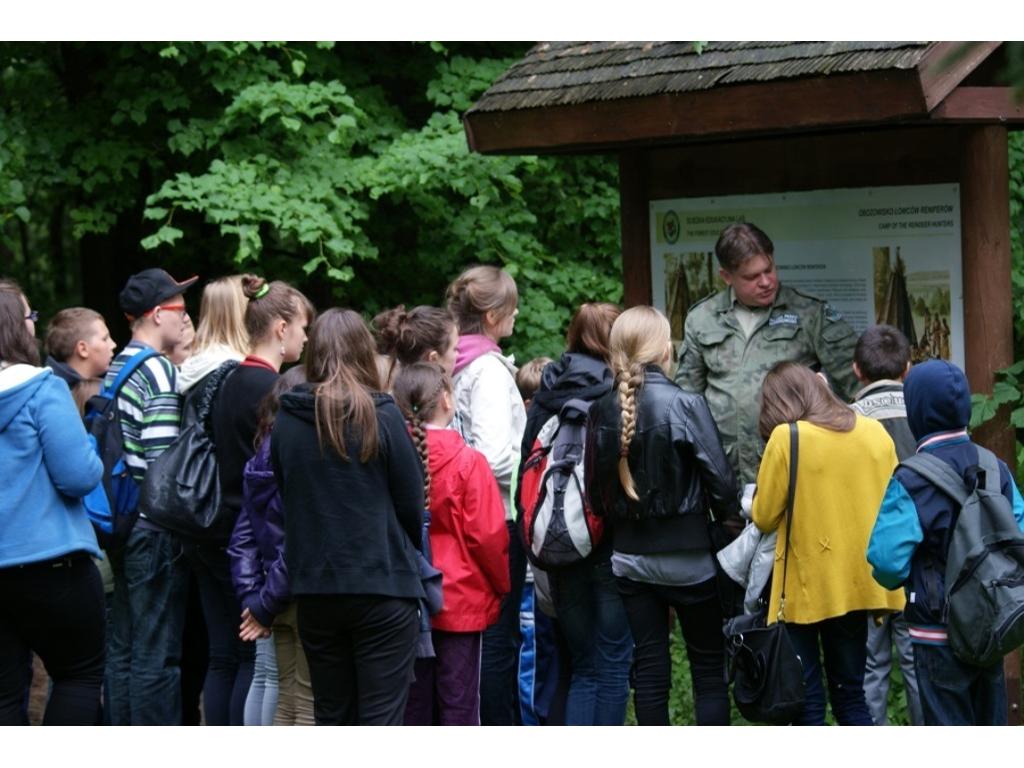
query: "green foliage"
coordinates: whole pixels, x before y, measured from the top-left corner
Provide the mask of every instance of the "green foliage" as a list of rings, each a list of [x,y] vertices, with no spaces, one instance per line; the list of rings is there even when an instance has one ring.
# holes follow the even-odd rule
[[[526,48],[526,44],[359,44],[176,42],[133,44],[0,44],[0,78],[6,98],[0,114],[0,230],[5,245],[15,246],[18,222],[24,236],[10,272],[29,272],[27,255],[77,249],[85,238],[108,239],[125,271],[157,260],[209,276],[245,268],[294,282],[323,306],[338,302],[371,314],[393,304],[441,303],[446,283],[471,263],[502,264],[516,277],[520,291],[520,317],[509,347],[521,358],[558,354],[571,311],[583,300],[620,300],[617,169],[613,157],[485,157],[468,152],[460,115]],[[46,289],[41,278],[32,291]]]

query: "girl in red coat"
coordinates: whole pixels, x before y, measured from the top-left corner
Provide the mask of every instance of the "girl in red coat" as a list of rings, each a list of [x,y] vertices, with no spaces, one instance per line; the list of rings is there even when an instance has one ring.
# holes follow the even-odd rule
[[[408,725],[478,725],[481,636],[484,630],[498,619],[501,599],[509,590],[508,539],[503,499],[485,456],[467,445],[457,431],[447,429],[455,414],[451,382],[446,372],[437,364],[419,363],[401,368],[394,385],[394,398],[408,421],[425,469],[425,494],[431,514],[430,540],[434,566],[443,572],[444,609],[432,619],[432,637],[436,658],[417,659],[404,722]]]

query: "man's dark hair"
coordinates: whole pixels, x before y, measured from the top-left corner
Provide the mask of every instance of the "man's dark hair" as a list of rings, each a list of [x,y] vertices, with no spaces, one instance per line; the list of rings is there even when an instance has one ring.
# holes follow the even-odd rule
[[[910,346],[907,338],[899,329],[890,325],[875,325],[867,328],[857,341],[854,352],[854,361],[858,366],[861,376],[871,382],[886,379],[898,380],[903,376],[910,360]]]
[[[734,272],[748,259],[762,254],[772,259],[775,247],[770,239],[760,228],[750,223],[737,223],[728,226],[721,232],[715,246],[715,253],[720,266],[728,272]]]

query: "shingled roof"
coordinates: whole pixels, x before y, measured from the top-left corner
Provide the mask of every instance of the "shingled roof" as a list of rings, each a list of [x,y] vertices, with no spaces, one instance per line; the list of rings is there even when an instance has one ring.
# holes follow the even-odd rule
[[[954,89],[998,48],[1001,43],[909,42],[709,42],[699,47],[690,42],[540,42],[490,86],[463,118],[471,149],[491,153],[607,150],[626,146],[799,130],[873,125],[954,117],[977,107],[978,101],[960,99],[952,109],[938,109]],[[991,110],[1010,111],[1001,102],[984,104],[984,114],[991,120]]]
[[[522,60],[508,69],[476,103],[471,111],[502,111],[581,103],[660,94],[708,90],[715,87],[839,73],[914,69],[920,62],[931,44],[927,42],[708,42],[699,54],[695,45],[689,42],[545,42],[535,45]]]

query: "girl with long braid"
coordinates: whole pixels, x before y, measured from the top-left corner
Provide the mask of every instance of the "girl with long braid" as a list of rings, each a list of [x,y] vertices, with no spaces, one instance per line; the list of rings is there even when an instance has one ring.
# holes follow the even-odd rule
[[[671,360],[670,326],[663,314],[651,306],[638,306],[621,313],[612,326],[609,342],[611,364],[617,382],[614,389],[595,403],[590,412],[585,487],[594,512],[612,520],[612,570],[626,609],[635,647],[635,710],[639,725],[669,724],[668,704],[671,676],[669,609],[674,609],[679,619],[691,669],[697,725],[729,725],[729,706],[724,675],[722,611],[716,587],[716,574],[709,534],[708,503],[716,520],[728,521],[737,531],[741,528],[736,479],[703,396],[682,391],[667,375]]]
[[[498,618],[502,596],[509,593],[508,540],[503,499],[485,456],[467,445],[457,431],[447,429],[455,415],[451,378],[439,365],[427,362],[401,366],[394,384],[394,399],[407,420],[424,469],[424,496],[431,512],[430,543],[434,566],[443,572],[444,609],[432,619],[432,638],[436,658],[415,660],[415,681],[411,686],[404,721],[406,725],[480,725],[479,682],[482,632]]]

